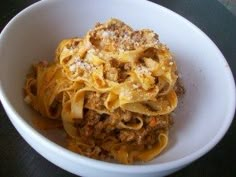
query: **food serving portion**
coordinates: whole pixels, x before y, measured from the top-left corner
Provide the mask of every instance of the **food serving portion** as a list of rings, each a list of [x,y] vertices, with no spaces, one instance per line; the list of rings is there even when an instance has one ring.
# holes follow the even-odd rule
[[[102,24],[99,23],[82,38],[74,38],[63,40],[56,49],[56,54],[55,59],[51,64],[43,60],[37,64],[33,65],[32,70],[27,76],[25,87],[25,101],[43,116],[52,119],[61,119],[65,130],[68,135],[68,148],[73,151],[92,158],[109,161],[113,159],[121,163],[130,164],[139,161],[150,161],[161,153],[166,147],[168,143],[168,133],[173,122],[171,114],[175,109],[177,105],[179,96],[182,88],[178,85],[178,74],[176,64],[168,48],[159,41],[158,35],[151,30],[147,29],[136,31],[118,19],[112,19]]]

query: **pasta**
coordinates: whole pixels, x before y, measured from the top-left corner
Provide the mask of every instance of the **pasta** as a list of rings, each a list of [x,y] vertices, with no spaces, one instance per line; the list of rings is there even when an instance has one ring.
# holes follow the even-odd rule
[[[146,162],[151,160],[160,154],[166,147],[168,143],[168,132],[173,122],[171,114],[177,106],[178,98],[176,89],[178,88],[177,81],[178,77],[176,64],[168,48],[159,42],[158,35],[152,31],[147,29],[136,31],[118,19],[111,19],[104,24],[97,23],[95,28],[87,32],[84,38],[74,38],[62,40],[56,50],[55,61],[51,63],[42,61],[33,66],[32,72],[28,74],[24,88],[25,92],[25,101],[43,116],[52,119],[61,120],[66,133],[69,135],[68,144],[69,149],[92,158],[103,160],[115,160],[121,163],[127,164],[131,164],[138,161]]]

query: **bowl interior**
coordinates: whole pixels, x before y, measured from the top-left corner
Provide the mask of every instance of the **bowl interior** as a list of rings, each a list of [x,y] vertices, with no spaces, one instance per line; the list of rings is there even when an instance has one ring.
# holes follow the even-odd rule
[[[147,28],[152,29],[159,34],[160,41],[168,46],[172,52],[177,62],[179,71],[181,74],[186,93],[179,103],[174,120],[175,122],[170,134],[170,141],[167,149],[157,158],[146,164],[155,164],[172,161],[183,158],[200,149],[210,142],[229,120],[227,114],[230,110],[233,101],[232,94],[233,89],[228,65],[224,60],[222,55],[211,41],[200,31],[184,19],[161,7],[142,1],[135,1],[115,0],[111,1],[101,0],[95,5],[93,0],[84,1],[70,0],[70,2],[61,0],[39,3],[30,9],[25,11],[16,17],[7,27],[2,34],[0,42],[0,57],[1,63],[0,68],[1,86],[3,91],[13,107],[16,111],[28,124],[32,125],[31,120],[38,116],[23,101],[23,88],[26,74],[32,64],[42,59],[53,60],[54,52],[57,45],[62,39],[85,35],[86,31],[93,27],[96,22],[103,22],[112,17],[120,19],[135,29]],[[59,144],[63,144],[63,141],[58,140],[65,135],[56,132],[46,133],[39,130],[38,131]]]

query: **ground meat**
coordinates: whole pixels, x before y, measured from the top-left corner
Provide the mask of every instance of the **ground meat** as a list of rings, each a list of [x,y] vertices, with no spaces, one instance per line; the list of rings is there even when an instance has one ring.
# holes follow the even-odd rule
[[[151,127],[155,129],[163,129],[168,128],[173,124],[173,120],[172,117],[168,116],[152,116],[148,118],[148,120],[147,124]]]
[[[109,65],[110,63],[111,67],[116,67],[120,65],[118,64],[120,64],[118,60],[114,58],[113,57],[110,61],[109,59]]]
[[[89,110],[85,113],[84,118],[86,121],[87,119],[87,125],[92,126],[99,122],[101,115],[97,113],[98,112],[91,110]]]
[[[126,122],[130,121],[132,117],[132,113],[128,111],[123,111],[125,112],[121,115],[123,120]]]
[[[84,129],[84,133],[85,137],[90,137],[93,133],[93,128],[90,126],[85,126]]]
[[[115,112],[115,113],[110,115],[108,120],[110,124],[115,126],[119,124],[117,123],[119,123],[121,119],[119,111]]]
[[[129,63],[125,63],[124,65],[124,69],[127,71],[131,70],[131,64]]]
[[[119,135],[119,140],[120,138],[121,142],[127,142],[131,141],[135,139],[135,133],[132,131],[128,130],[125,130],[121,131]]]
[[[146,134],[144,141],[143,139],[143,144],[146,145],[152,145],[156,143],[158,138],[159,132],[157,131],[154,131],[150,132],[147,136]]]
[[[121,130],[119,134],[119,138],[121,142],[131,142],[131,141],[138,145],[140,145],[144,143],[144,139],[147,134],[148,134],[150,130],[148,129],[141,128],[140,130]]]
[[[145,116],[134,113],[120,109],[117,109],[113,114],[109,115],[105,114],[101,115],[94,111],[90,110],[86,110],[82,122],[80,122],[80,126],[79,130],[80,136],[84,138],[85,140],[89,138],[96,142],[99,143],[99,140],[103,139],[110,136],[112,137],[116,137],[120,142],[125,143],[130,143],[138,147],[156,144],[159,133],[164,130],[168,130],[172,123],[172,119],[168,116]],[[131,123],[133,119],[132,118],[138,116],[144,119],[142,129],[136,130],[123,129],[117,128],[121,120],[127,123]]]
[[[105,122],[98,122],[95,126],[95,130],[97,131],[101,131],[102,129],[106,128],[106,124],[103,123]]]
[[[79,129],[81,130],[79,131],[81,136],[89,137],[93,137],[95,141],[96,140],[97,140],[105,138],[105,137],[110,135],[115,128],[115,126],[112,126],[111,123],[111,119],[108,115],[102,114],[102,115],[97,113],[96,111],[88,110],[85,114],[85,115],[81,123],[79,124],[81,125]]]
[[[84,117],[81,121],[77,123],[77,127],[79,127],[79,129],[78,130],[80,135],[84,137],[92,137],[94,133],[94,129],[93,127],[99,122],[101,115],[96,112],[97,111],[90,110],[86,110],[84,116]]]
[[[150,129],[147,129],[141,128],[139,131],[135,132],[135,136],[136,142],[139,146],[140,145],[144,143],[144,139],[146,135],[150,132]]]
[[[150,145],[154,144],[157,140],[158,135],[160,131],[169,129],[173,122],[172,118],[171,118],[168,116],[153,116],[151,117],[145,117],[143,118],[148,120],[146,121],[144,121],[144,127],[139,130],[127,130],[121,129],[119,133],[119,140],[122,142],[132,142],[137,145],[145,145],[149,144]]]
[[[128,72],[125,68],[126,66],[127,70],[129,68],[128,64],[126,65],[127,64],[122,64],[119,66],[118,73],[118,82],[121,83],[123,82],[129,77]]]

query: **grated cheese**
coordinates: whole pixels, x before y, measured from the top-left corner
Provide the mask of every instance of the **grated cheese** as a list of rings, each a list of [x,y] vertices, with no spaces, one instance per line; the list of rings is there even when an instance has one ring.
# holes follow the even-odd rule
[[[71,64],[69,68],[71,72],[75,72],[76,70],[76,66],[77,65],[73,64],[72,65]]]
[[[112,31],[103,31],[102,36],[104,38],[108,38],[114,36],[114,32]]]
[[[138,74],[149,74],[150,76],[151,73],[147,67],[140,65],[138,66],[137,66],[136,70]]]
[[[79,68],[88,70],[92,69],[92,66],[88,63],[84,62],[79,59],[77,59],[75,64],[77,64],[75,65],[79,67]]]

